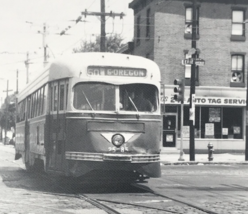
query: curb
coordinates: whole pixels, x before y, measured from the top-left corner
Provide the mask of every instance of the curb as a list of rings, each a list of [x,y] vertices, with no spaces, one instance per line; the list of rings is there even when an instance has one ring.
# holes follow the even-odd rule
[[[216,161],[207,162],[195,161],[176,162],[167,162],[161,161],[161,164],[164,165],[248,165],[248,160],[247,162],[245,161],[226,162]]]

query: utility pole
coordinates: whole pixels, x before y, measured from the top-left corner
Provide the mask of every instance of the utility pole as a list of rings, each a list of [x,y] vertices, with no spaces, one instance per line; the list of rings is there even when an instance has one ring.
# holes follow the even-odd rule
[[[5,92],[6,92],[6,102],[5,117],[5,134],[4,145],[8,144],[7,143],[7,134],[8,122],[8,118],[9,114],[8,113],[8,106],[9,102],[8,97],[8,92],[13,90],[9,90],[9,80],[7,80],[7,87],[6,91],[2,91]]]
[[[16,110],[15,119],[15,125],[14,130],[16,134],[16,130],[17,116],[18,102],[18,98],[17,98],[19,91],[19,87],[18,89],[19,85],[18,87],[19,78],[18,75],[19,77],[19,72],[17,68],[16,77],[16,88],[15,103],[15,110],[16,108],[15,112]]]
[[[195,159],[195,135],[194,137],[195,127],[195,72],[196,66],[195,61],[197,53],[195,52],[192,56],[193,60],[193,64],[191,66],[191,76],[190,95],[190,113],[189,111],[190,119],[190,161],[194,161]],[[196,27],[197,27],[196,24],[196,1],[198,0],[193,0],[192,23],[192,49],[196,49],[196,32],[197,34]]]
[[[17,95],[19,91],[18,90],[18,83],[19,79],[18,81],[19,76],[18,78],[19,72],[17,68],[16,75],[16,93]]]
[[[89,12],[86,10],[83,12],[80,13],[86,17],[87,15],[100,16],[101,18],[101,31],[100,46],[100,50],[101,52],[105,52],[106,50],[106,34],[105,30],[106,26],[106,16],[112,17],[119,16],[122,20],[122,17],[126,14],[122,13],[113,13],[112,11],[108,13],[105,12],[105,0],[101,0],[101,12]]]
[[[101,0],[101,14],[102,12],[101,19],[101,37],[100,42],[101,40],[100,46],[100,50],[101,52],[105,52],[106,50],[106,31],[105,33],[106,21],[104,13],[105,15],[105,0]]]
[[[27,56],[26,54],[27,58],[25,62],[26,70],[26,84],[30,83],[29,82],[29,63],[30,65],[29,58],[29,52],[27,52]]]
[[[246,90],[246,137],[245,152],[245,161],[248,161],[248,75],[247,75]]]
[[[44,55],[44,67],[47,63],[47,50],[46,37],[47,33],[46,28],[46,23],[44,23],[43,30],[43,34],[42,32],[43,37],[43,41]]]

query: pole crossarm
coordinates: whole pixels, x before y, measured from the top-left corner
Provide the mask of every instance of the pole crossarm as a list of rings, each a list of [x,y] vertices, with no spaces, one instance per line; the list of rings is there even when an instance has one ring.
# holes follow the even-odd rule
[[[80,13],[86,17],[87,15],[92,16],[106,16],[115,17],[117,16],[121,18],[122,19],[125,14],[123,12],[119,13],[115,13],[111,11],[112,12],[89,12],[86,10],[83,12]]]

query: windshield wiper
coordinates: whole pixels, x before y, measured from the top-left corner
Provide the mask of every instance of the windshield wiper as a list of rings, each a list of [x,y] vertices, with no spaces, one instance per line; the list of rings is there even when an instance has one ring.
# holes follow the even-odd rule
[[[94,111],[94,110],[87,97],[83,90],[82,91],[82,92],[86,100],[92,111]]]
[[[130,101],[137,112],[139,112],[138,109],[132,99],[129,95],[126,89],[125,90],[125,91]]]

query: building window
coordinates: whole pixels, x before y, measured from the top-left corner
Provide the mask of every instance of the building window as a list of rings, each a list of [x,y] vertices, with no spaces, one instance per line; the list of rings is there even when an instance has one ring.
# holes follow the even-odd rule
[[[195,138],[208,139],[208,138],[215,139],[243,139],[243,114],[242,107],[233,107],[229,106],[225,107],[222,106],[218,107],[219,106],[214,107],[196,106],[195,111]],[[189,130],[190,123],[189,122],[189,106],[184,106],[184,115],[183,126]],[[178,106],[178,130],[180,130],[180,122],[181,118],[180,111],[180,106]],[[180,132],[178,132],[178,137],[180,137]]]
[[[245,18],[245,14],[243,10],[233,10],[232,13],[232,25],[231,40],[244,41],[245,39],[245,24],[244,22]]]
[[[140,16],[138,16],[137,19],[137,26],[136,24],[137,28],[136,41],[136,43],[137,47],[140,43]]]
[[[147,9],[146,20],[146,38],[149,39],[150,37],[150,9],[151,8]]]
[[[231,60],[232,60],[231,63],[231,80],[230,82],[231,86],[238,87],[244,86],[244,55],[236,54],[238,55],[232,55]]]
[[[184,36],[186,39],[190,39],[192,38],[192,34],[193,18],[193,8],[191,7],[186,7],[185,10],[185,29]],[[196,13],[196,31],[197,39],[199,39],[199,8],[197,8]]]

